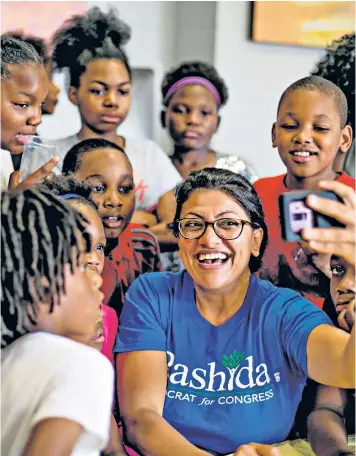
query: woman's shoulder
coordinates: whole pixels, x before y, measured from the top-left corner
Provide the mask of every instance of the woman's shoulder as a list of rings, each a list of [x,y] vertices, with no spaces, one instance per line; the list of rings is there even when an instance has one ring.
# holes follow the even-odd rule
[[[155,293],[157,293],[161,296],[166,293],[170,293],[178,288],[186,286],[189,279],[188,275],[185,270],[180,272],[152,272],[140,275],[133,283],[130,288],[129,293],[133,290],[136,291],[150,290]]]
[[[311,304],[309,305],[314,306],[297,292],[293,290],[288,288],[278,287],[273,284],[267,280],[261,279],[255,276],[253,276],[254,296],[261,304],[265,304],[273,305],[274,310],[278,307],[283,307],[287,303],[297,301],[302,301]]]

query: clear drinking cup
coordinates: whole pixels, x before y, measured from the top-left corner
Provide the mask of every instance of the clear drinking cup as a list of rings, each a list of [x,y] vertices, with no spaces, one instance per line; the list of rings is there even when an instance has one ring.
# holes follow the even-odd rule
[[[23,174],[20,176],[20,180],[22,181],[27,177],[32,174],[44,165],[53,157],[57,155],[57,150],[56,146],[49,140],[39,136],[32,136],[32,141],[24,146],[24,151],[22,157],[20,166],[20,170],[23,170]],[[52,170],[53,173],[58,175],[62,173],[58,163]]]

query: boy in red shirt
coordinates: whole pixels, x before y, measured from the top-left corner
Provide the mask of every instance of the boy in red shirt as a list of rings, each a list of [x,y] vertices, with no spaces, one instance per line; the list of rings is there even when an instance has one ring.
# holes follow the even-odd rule
[[[259,273],[261,278],[268,280],[278,286],[294,289],[321,308],[329,289],[330,271],[323,268],[324,261],[320,261],[320,255],[306,255],[298,243],[287,243],[282,239],[279,215],[278,198],[280,194],[293,190],[317,189],[319,181],[334,180],[355,188],[355,180],[343,172],[333,172],[333,163],[337,152],[346,153],[352,141],[352,128],[346,124],[348,110],[346,97],[340,89],[333,83],[317,76],[310,76],[297,81],[285,90],[281,97],[277,112],[277,119],[272,128],[272,139],[273,147],[277,147],[280,156],[287,169],[287,174],[260,179],[253,185],[263,202],[270,241],[265,253],[263,263]]]

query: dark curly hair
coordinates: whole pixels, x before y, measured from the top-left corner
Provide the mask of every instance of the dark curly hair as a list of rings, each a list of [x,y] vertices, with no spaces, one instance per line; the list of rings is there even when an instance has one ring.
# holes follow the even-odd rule
[[[175,188],[175,194],[177,206],[173,223],[167,224],[167,228],[174,236],[179,237],[178,221],[180,218],[183,205],[194,191],[201,189],[216,190],[223,192],[236,201],[246,212],[250,218],[253,229],[261,228],[263,231],[263,237],[258,258],[251,255],[249,263],[249,268],[252,273],[256,272],[261,266],[262,259],[268,243],[268,232],[264,217],[264,212],[261,200],[251,184],[244,177],[229,170],[217,168],[207,168],[200,170],[191,172],[186,180]]]
[[[23,65],[38,64],[42,65],[44,64],[43,60],[32,45],[18,39],[13,38],[7,35],[1,35],[1,78],[6,79],[12,77],[8,67],[12,65]]]
[[[131,80],[132,74],[127,55],[122,48],[129,40],[131,36],[131,30],[129,26],[118,18],[117,12],[112,9],[106,14],[97,7],[93,7],[84,15],[74,15],[63,23],[61,27],[55,32],[52,40],[53,48],[53,53],[52,57],[54,69],[69,69],[70,79],[70,85],[74,87],[78,88],[80,84],[80,76],[84,73],[89,62],[98,59],[118,59],[123,62],[129,74]]]
[[[351,125],[354,135],[355,135],[355,64],[355,33],[351,34],[345,35],[338,40],[333,41],[331,45],[327,49],[325,56],[320,61],[311,73],[313,75],[322,77],[332,82],[342,90],[347,98],[348,106],[347,124]]]
[[[224,81],[213,66],[202,62],[188,62],[182,64],[179,66],[166,73],[163,79],[161,86],[162,100],[164,100],[167,93],[172,86],[178,81],[185,77],[192,76],[201,77],[211,82],[217,90],[221,99],[221,106],[225,105],[228,99],[228,89]],[[167,106],[169,101],[168,99],[164,104]]]
[[[338,111],[339,112],[341,127],[344,128],[346,124],[347,120],[348,105],[346,97],[342,90],[332,82],[328,80],[318,76],[307,76],[307,77],[300,79],[289,86],[283,93],[279,101],[277,112],[277,116],[284,100],[288,94],[295,91],[299,89],[303,89],[323,93],[333,98]]]
[[[92,190],[91,186],[83,182],[77,181],[72,174],[65,175],[67,176],[62,175],[54,176],[50,179],[46,179],[40,184],[36,186],[36,190],[43,192],[49,192],[56,196],[61,197],[65,195],[77,195],[77,197],[71,196],[70,203],[73,203],[79,205],[89,206],[96,210],[96,206],[94,204],[91,199],[91,194]]]

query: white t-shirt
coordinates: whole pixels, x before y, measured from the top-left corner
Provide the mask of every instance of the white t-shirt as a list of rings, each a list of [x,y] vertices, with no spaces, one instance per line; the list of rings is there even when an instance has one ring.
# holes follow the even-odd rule
[[[23,336],[1,351],[1,454],[5,456],[20,456],[36,424],[47,418],[66,418],[81,424],[84,430],[73,451],[71,456],[98,456],[100,451],[106,446],[109,437],[109,433],[114,381],[113,369],[110,363],[99,351],[66,338],[43,332],[38,332]]]
[[[10,175],[14,170],[11,154],[8,150],[0,149],[0,191],[6,191],[8,188],[9,179]]]
[[[125,150],[131,162],[134,172],[134,179],[136,187],[136,210],[145,210],[149,211],[155,208],[159,199],[162,195],[176,186],[182,179],[175,167],[168,156],[157,143],[150,140],[144,139],[131,138],[125,137]],[[77,135],[73,135],[65,138],[52,141],[57,147],[56,154],[60,156],[62,160],[58,165],[59,169],[62,170],[63,160],[67,152],[79,141]],[[34,171],[39,166],[32,165]]]

